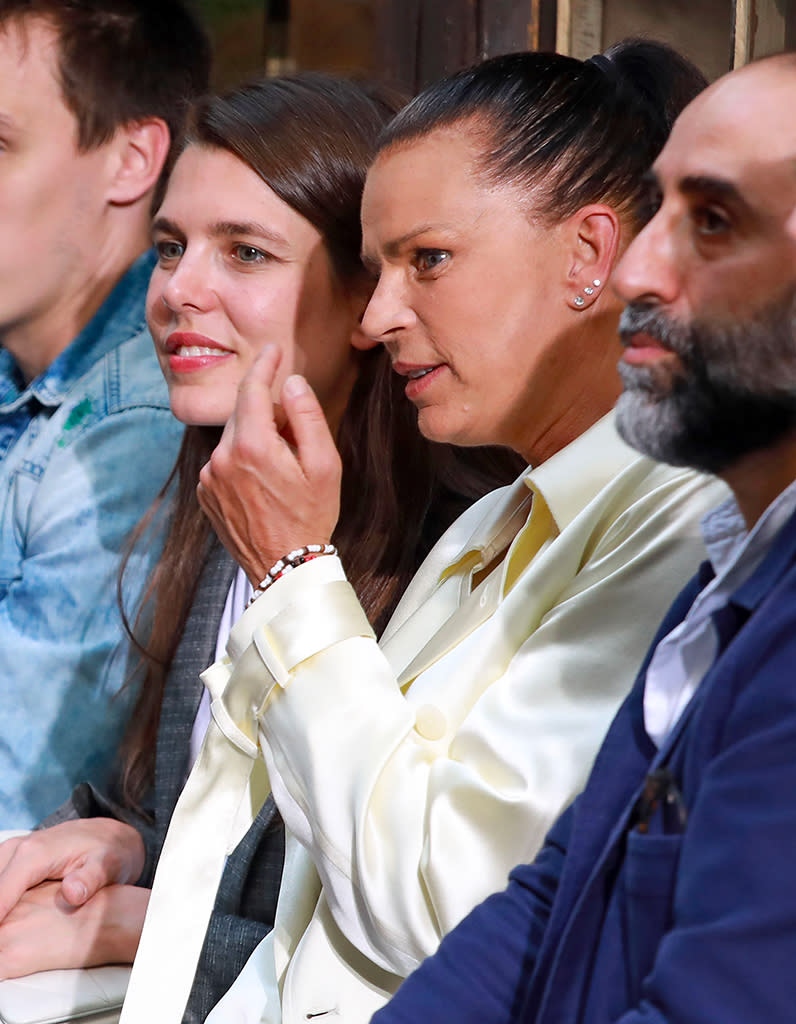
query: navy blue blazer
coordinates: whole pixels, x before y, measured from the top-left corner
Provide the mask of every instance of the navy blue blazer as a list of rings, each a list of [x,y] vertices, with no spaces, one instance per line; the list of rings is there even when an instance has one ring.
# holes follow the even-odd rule
[[[644,730],[642,701],[646,669],[656,644],[680,622],[713,572],[707,562],[678,598],[661,627],[631,691],[610,728],[583,793],[553,827],[535,863],[514,869],[507,889],[483,902],[442,942],[439,951],[406,980],[392,1001],[373,1018],[374,1024],[422,1022],[557,1024],[785,1024],[796,1019],[796,544],[796,514],[781,531],[761,566],[714,616],[720,639],[717,656],[673,733],[658,752]],[[663,766],[670,771],[676,793],[651,813],[641,798],[649,773]]]

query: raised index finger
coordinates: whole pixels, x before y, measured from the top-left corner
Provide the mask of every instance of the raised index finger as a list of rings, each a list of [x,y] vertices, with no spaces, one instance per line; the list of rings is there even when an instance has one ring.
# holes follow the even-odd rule
[[[316,396],[305,379],[297,374],[287,378],[283,390],[283,403],[289,426],[295,442],[298,460],[307,479],[312,480],[336,473],[339,463],[339,455],[323,410]]]
[[[272,390],[282,353],[278,346],[271,344],[264,347],[240,383],[231,425],[232,429],[233,441],[237,441],[240,435],[262,437],[264,432],[274,425],[275,413]]]

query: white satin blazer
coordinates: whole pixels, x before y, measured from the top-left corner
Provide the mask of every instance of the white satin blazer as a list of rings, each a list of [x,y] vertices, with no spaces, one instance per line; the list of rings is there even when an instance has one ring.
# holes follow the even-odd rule
[[[630,686],[649,642],[667,606],[704,556],[698,525],[703,513],[727,494],[723,486],[689,471],[660,465],[628,448],[616,435],[610,415],[535,470],[472,506],[445,534],[416,574],[378,646],[336,557],[318,558],[282,578],[251,606],[230,634],[229,657],[207,671],[216,693],[249,680],[260,686],[259,741],[289,838],[274,930],[257,949],[236,983],[207,1019],[212,1024],[321,1020],[364,1023],[400,983],[478,901],[503,886],[514,864],[532,859],[552,821],[582,785],[611,717]],[[472,576],[505,550],[501,564],[475,588]]]

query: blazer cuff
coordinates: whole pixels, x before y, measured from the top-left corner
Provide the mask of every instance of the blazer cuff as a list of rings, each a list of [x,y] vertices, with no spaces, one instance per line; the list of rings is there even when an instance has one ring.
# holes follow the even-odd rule
[[[310,657],[344,640],[356,637],[367,637],[375,640],[375,635],[353,589],[346,579],[341,563],[336,556],[325,556],[305,563],[278,580],[248,608],[231,632],[227,648],[231,662],[246,661],[251,667],[252,645],[275,684],[286,686],[294,669]]]

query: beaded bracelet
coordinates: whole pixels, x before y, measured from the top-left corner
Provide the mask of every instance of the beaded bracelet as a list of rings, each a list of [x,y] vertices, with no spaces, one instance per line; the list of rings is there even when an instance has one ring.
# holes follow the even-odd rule
[[[292,551],[278,560],[271,568],[264,578],[254,590],[248,604],[249,606],[266,591],[276,580],[304,563],[324,555],[337,555],[337,548],[331,544],[310,544]]]

